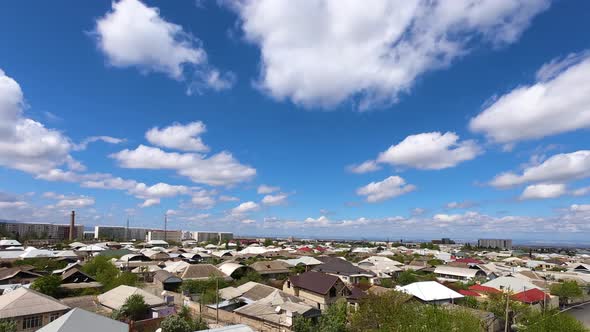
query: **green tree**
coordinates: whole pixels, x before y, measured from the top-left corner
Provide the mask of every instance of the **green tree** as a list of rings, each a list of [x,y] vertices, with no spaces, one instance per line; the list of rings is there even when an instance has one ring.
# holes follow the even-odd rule
[[[557,284],[553,284],[550,288],[550,293],[559,297],[559,302],[563,305],[568,304],[569,300],[573,298],[582,296],[583,292],[580,286],[574,281],[565,281]]]
[[[172,315],[167,317],[162,321],[160,326],[162,332],[190,332],[194,331],[191,326],[186,320],[181,317],[177,315]]]
[[[519,325],[521,326],[517,331],[522,332],[587,332],[588,331],[581,322],[580,322],[573,317],[566,313],[560,313],[554,310],[548,311],[531,311],[526,315],[519,319]]]
[[[60,295],[61,277],[56,274],[54,274],[43,276],[38,278],[32,283],[31,288],[44,294],[53,297],[57,297]]]
[[[341,299],[335,303],[329,306],[321,317],[319,323],[319,330],[323,332],[346,332],[347,316],[347,305],[346,301]]]
[[[296,316],[294,320],[293,321],[292,330],[295,332],[314,332],[318,331],[318,326],[311,319],[301,316]]]
[[[413,270],[407,270],[398,274],[396,278],[396,282],[400,285],[404,286],[418,281],[418,279],[414,273],[413,274]]]
[[[138,283],[137,275],[129,272],[122,272],[112,263],[108,257],[102,256],[96,256],[88,262],[82,267],[83,271],[93,277],[103,285],[103,289],[105,292],[121,285],[136,286]]]
[[[16,332],[17,330],[17,325],[15,321],[11,320],[1,320],[0,323],[0,332]]]
[[[431,259],[427,261],[427,264],[431,266],[436,266],[441,265],[445,264],[443,263],[445,262],[439,259]]]
[[[264,240],[263,245],[266,247],[273,245],[274,243],[272,239],[268,239],[268,238]]]
[[[146,317],[150,307],[146,304],[143,296],[139,294],[133,294],[127,298],[124,304],[120,310],[122,315],[132,320],[140,320]]]
[[[479,319],[464,309],[447,309],[441,306],[425,305],[411,300],[411,296],[400,292],[393,291],[380,295],[371,294],[362,299],[358,310],[352,314],[350,321],[350,330],[354,332],[375,331],[409,332],[420,331],[447,331],[464,332],[479,331],[481,326]]]

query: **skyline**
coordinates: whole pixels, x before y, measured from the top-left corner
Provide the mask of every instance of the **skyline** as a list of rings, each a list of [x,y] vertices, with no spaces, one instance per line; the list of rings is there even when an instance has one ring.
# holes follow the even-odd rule
[[[540,0],[436,3],[421,1],[394,4],[384,0],[367,9],[352,1],[303,2],[295,9],[285,1],[193,1],[165,3],[151,1],[125,0],[92,3],[80,9],[61,1],[39,4],[34,8],[15,2],[1,4],[0,39],[4,47],[0,57],[0,219],[67,223],[69,210],[76,210],[81,225],[123,225],[129,215],[135,227],[160,227],[167,213],[170,229],[232,231],[236,234],[376,238],[509,238],[534,241],[586,242],[590,231],[590,157],[588,129],[590,125],[590,35],[582,33],[590,27],[590,3]]]

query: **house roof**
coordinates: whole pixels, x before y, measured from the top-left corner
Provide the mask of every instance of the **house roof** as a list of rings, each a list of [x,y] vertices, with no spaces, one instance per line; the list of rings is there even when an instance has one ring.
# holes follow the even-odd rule
[[[290,326],[289,320],[287,318],[287,312],[296,313],[301,315],[305,315],[309,312],[319,315],[319,310],[303,302],[302,300],[275,289],[272,293],[262,299],[237,309],[233,312],[243,315],[248,316],[286,326]]]
[[[503,276],[492,280],[482,285],[484,286],[491,287],[499,290],[504,289],[509,289],[513,291],[518,291],[535,288],[541,288],[532,283],[528,281],[523,279],[510,276]]]
[[[0,240],[0,246],[20,246],[22,245],[19,241],[11,239],[7,239],[5,240]]]
[[[0,319],[16,317],[65,310],[70,308],[53,298],[24,287],[21,287],[5,295],[0,296]]]
[[[515,300],[525,303],[531,304],[540,302],[544,300],[548,301],[551,297],[545,293],[537,288],[533,288],[513,295],[512,298]]]
[[[16,266],[18,267],[6,268],[1,268],[0,271],[0,280],[5,280],[10,279],[14,277],[20,273],[26,274],[30,275],[28,276],[33,278],[37,277],[39,277],[42,275],[27,270],[20,266]]]
[[[228,276],[230,276],[237,270],[243,268],[249,268],[247,266],[232,262],[227,262],[218,266],[219,270],[220,270]]]
[[[459,291],[458,289],[458,293],[464,296],[480,297],[481,295],[477,292],[476,291],[460,289]]]
[[[441,300],[455,299],[459,298],[463,298],[464,296],[445,286],[435,281],[425,281],[423,282],[416,282],[402,287],[398,286],[395,288],[399,291],[402,291],[415,297],[423,301],[427,302]]]
[[[165,301],[161,298],[145,291],[139,288],[123,285],[121,285],[109,291],[98,296],[98,300],[102,305],[112,309],[119,310],[124,304],[127,298],[133,295],[138,294],[143,296],[145,302],[148,306],[153,307],[165,304]]]
[[[153,278],[158,281],[164,283],[178,283],[182,282],[182,279],[173,274],[172,273],[165,270],[159,270],[157,271],[156,271]]]
[[[450,275],[454,276],[458,276],[466,278],[474,278],[476,277],[478,272],[482,273],[483,271],[476,269],[465,268],[450,266],[442,265],[440,265],[435,267],[434,273],[437,274]]]
[[[464,258],[460,258],[455,260],[455,262],[471,264],[481,264],[485,263],[480,260],[468,257]]]
[[[301,257],[294,259],[289,259],[281,260],[292,266],[296,266],[300,265],[309,266],[319,265],[323,263],[322,262],[310,256],[301,256]]]
[[[349,276],[356,275],[375,276],[375,272],[365,270],[356,266],[349,262],[341,258],[333,257],[325,256],[327,257],[318,257],[318,259],[324,263],[321,265],[319,265],[313,268],[314,271],[335,274]]]
[[[81,271],[77,268],[72,268],[63,273],[62,276],[62,280],[63,280],[74,274],[78,273],[81,274],[87,278],[88,278],[89,281],[95,281],[95,279]]]
[[[478,292],[483,293],[500,293],[500,291],[494,288],[481,285],[477,284],[476,284],[469,287],[469,290]]]
[[[327,294],[332,287],[338,282],[339,278],[335,276],[319,272],[310,271],[298,275],[289,277],[289,280],[293,286],[307,290],[315,293],[322,294]]]
[[[289,264],[282,261],[274,260],[276,261],[257,261],[249,266],[260,274],[286,273],[290,272],[289,271]]]
[[[81,331],[88,332],[101,332],[105,331],[114,332],[126,332],[130,330],[128,324],[78,308],[74,308],[67,313],[45,326],[37,331],[40,332],[77,332]]]
[[[225,278],[228,277],[226,274],[212,264],[189,264],[184,270],[181,275],[181,279],[204,279],[208,278],[212,276]]]

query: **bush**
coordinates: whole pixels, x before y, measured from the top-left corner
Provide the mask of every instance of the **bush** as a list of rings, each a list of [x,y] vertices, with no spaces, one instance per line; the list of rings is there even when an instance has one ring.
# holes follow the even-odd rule
[[[167,317],[162,321],[160,326],[161,328],[161,332],[190,332],[194,331],[191,326],[186,320],[181,317],[176,315],[172,315]]]
[[[17,325],[15,321],[9,320],[1,320],[0,323],[0,332],[16,332],[17,330]]]
[[[121,315],[132,320],[140,320],[146,317],[149,310],[149,306],[145,302],[143,296],[138,294],[133,294],[127,298],[124,304],[120,310],[120,315]]]

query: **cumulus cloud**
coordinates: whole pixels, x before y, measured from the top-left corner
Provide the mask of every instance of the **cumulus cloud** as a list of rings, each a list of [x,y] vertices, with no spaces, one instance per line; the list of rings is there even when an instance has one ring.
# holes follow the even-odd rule
[[[153,144],[162,147],[186,151],[207,152],[209,149],[203,142],[199,136],[205,132],[206,132],[206,126],[200,121],[192,122],[185,125],[181,124],[175,124],[161,129],[157,127],[150,129],[145,135],[147,140]]]
[[[111,144],[119,144],[125,141],[125,139],[122,139],[109,136],[92,136],[85,139],[80,143],[74,146],[75,151],[76,150],[84,150],[87,148],[88,144],[100,141]]]
[[[208,157],[195,153],[186,153],[166,152],[158,148],[140,145],[134,150],[125,149],[110,156],[117,160],[120,166],[125,168],[146,169],[167,169],[176,170],[178,174],[190,178],[193,182],[206,184],[215,186],[222,185],[231,185],[247,181],[253,178],[256,173],[255,169],[240,163],[228,152],[221,152]]]
[[[542,163],[538,165],[528,167],[523,170],[522,174],[517,174],[513,172],[505,172],[495,177],[490,183],[494,187],[508,187],[531,182],[560,182],[569,181],[590,176],[590,150],[581,150],[575,152],[558,154],[549,158]]]
[[[47,128],[41,123],[25,117],[23,110],[25,103],[20,85],[13,79],[0,70],[0,165],[38,175],[64,164],[69,161],[73,165],[78,165],[69,154],[73,147],[71,141],[60,132]]]
[[[263,184],[264,185],[260,185],[257,189],[257,193],[260,194],[270,194],[272,193],[280,190],[280,187],[275,186],[271,186]]]
[[[252,212],[257,211],[260,207],[258,204],[252,201],[248,201],[240,204],[236,207],[231,210],[232,214],[235,215],[241,215]]]
[[[94,33],[99,50],[103,52],[107,58],[110,65],[123,68],[128,67],[135,67],[144,72],[158,72],[166,74],[175,79],[180,80],[187,76],[194,81],[188,85],[198,84],[203,87],[210,87],[217,90],[230,87],[233,82],[229,81],[223,83],[224,77],[215,69],[208,65],[207,55],[199,40],[184,30],[182,26],[168,21],[161,17],[158,8],[149,7],[137,0],[121,0],[112,2],[112,10],[96,21]],[[203,72],[206,79],[202,78]]]
[[[590,186],[586,186],[588,187],[584,187],[573,190],[572,193],[573,196],[584,196],[590,194]]]
[[[287,201],[288,195],[283,193],[278,193],[280,194],[272,195],[267,195],[263,197],[262,202],[265,205],[271,205],[269,206],[280,205],[285,204]]]
[[[371,1],[370,6],[363,2],[335,0],[331,1],[299,1],[297,6],[286,0],[232,1],[230,6],[240,17],[240,26],[247,40],[260,48],[261,60],[261,70],[258,84],[260,88],[276,99],[289,99],[296,103],[311,106],[332,107],[352,97],[358,100],[358,108],[365,109],[377,104],[395,102],[400,93],[408,92],[416,79],[427,71],[448,66],[457,58],[467,53],[476,39],[496,45],[508,44],[516,41],[535,15],[549,7],[549,0],[492,0],[476,1],[472,0],[440,1]]]
[[[518,87],[500,97],[470,121],[470,130],[483,133],[493,141],[501,143],[512,143],[518,141],[534,139],[565,132],[590,127],[590,62],[590,51],[582,54],[571,55],[562,60],[555,60],[543,66],[537,73],[537,82],[532,85]]]
[[[362,163],[361,164],[348,166],[347,168],[350,172],[358,174],[362,174],[380,170],[381,168],[376,161],[372,160],[369,160]]]
[[[146,199],[143,203],[139,204],[139,207],[144,208],[155,206],[160,204],[160,199],[158,198],[148,198],[150,199]]]
[[[573,212],[590,212],[590,204],[572,204],[569,209]]]
[[[81,195],[69,196],[61,194],[58,194],[54,192],[45,192],[42,197],[53,200],[57,201],[54,207],[63,208],[83,208],[95,205],[95,199],[92,197]]]
[[[459,202],[453,201],[455,202],[450,202],[445,205],[445,208],[450,209],[463,209],[470,208],[476,205],[476,203],[475,202],[467,201]]]
[[[391,176],[379,182],[372,182],[367,185],[357,189],[357,194],[361,196],[366,196],[366,201],[370,203],[374,203],[383,201],[415,190],[415,186],[410,184],[406,184],[405,180],[398,176]]]
[[[402,166],[420,169],[432,170],[453,167],[462,162],[473,159],[483,152],[474,140],[468,140],[460,141],[458,136],[452,132],[447,132],[443,134],[439,132],[431,132],[407,136],[405,139],[396,145],[392,145],[385,151],[380,153],[376,161],[367,161],[357,167],[356,171],[371,171],[376,162],[395,166]]]
[[[526,187],[520,197],[521,200],[536,199],[542,199],[555,198],[566,194],[566,188],[565,184],[558,184],[540,184],[530,185]]]

